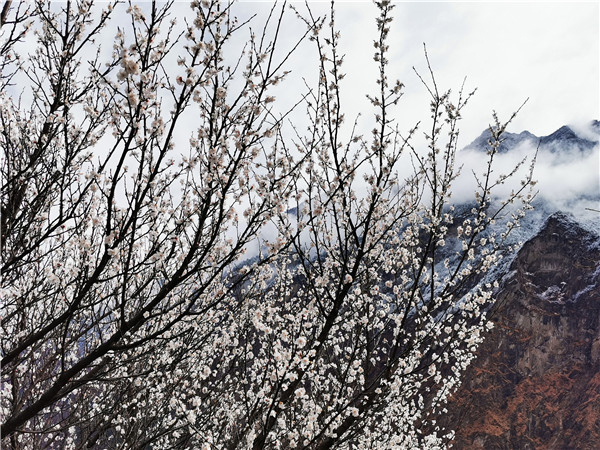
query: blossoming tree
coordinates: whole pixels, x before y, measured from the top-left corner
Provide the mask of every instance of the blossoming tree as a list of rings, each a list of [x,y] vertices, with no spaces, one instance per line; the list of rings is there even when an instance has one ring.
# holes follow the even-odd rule
[[[502,204],[493,202],[493,189],[516,173],[492,178],[492,165],[505,125],[494,122],[487,169],[479,175],[472,208],[466,217],[455,218],[450,200],[460,114],[470,96],[439,91],[433,75],[425,84],[431,96],[431,116],[425,152],[412,145],[414,130],[402,137],[392,117],[404,86],[388,81],[387,41],[392,4],[380,1],[375,48],[379,91],[368,97],[376,110],[371,137],[344,131],[342,66],[333,8],[327,22],[308,11],[297,16],[306,23],[306,34],[284,52],[276,52],[285,7],[274,6],[260,34],[251,33],[239,59],[231,59],[232,41],[249,26],[233,17],[236,5],[213,1],[193,2],[185,19],[174,17],[173,4],[94,6],[91,1],[5,5],[2,11],[0,126],[2,185],[1,249],[2,253],[2,444],[9,448],[381,448],[441,445],[452,430],[437,430],[435,421],[482,338],[494,286],[484,277],[498,262],[505,238],[529,204],[530,175]],[[287,124],[271,92],[286,79],[285,67],[297,44],[307,39],[319,55],[314,84],[298,101],[310,123],[308,133]],[[398,175],[398,165],[410,162],[415,169],[407,179]],[[35,50],[22,54],[28,31],[36,38]],[[111,53],[103,47],[107,35],[115,38]],[[277,230],[267,239],[265,227]]]

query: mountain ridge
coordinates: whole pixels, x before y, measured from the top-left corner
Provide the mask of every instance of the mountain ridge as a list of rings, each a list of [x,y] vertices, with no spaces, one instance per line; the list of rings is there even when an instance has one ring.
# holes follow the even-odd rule
[[[598,145],[598,139],[593,141],[579,134],[570,126],[564,125],[552,133],[546,136],[538,136],[526,130],[519,133],[507,132],[503,133],[501,142],[498,148],[498,153],[504,153],[528,141],[533,145],[537,146],[548,147],[552,150],[557,151],[553,147],[559,144],[573,146],[578,148],[583,151],[589,150]],[[486,150],[492,133],[489,128],[483,131],[478,137],[463,149]],[[600,136],[600,122],[595,119],[589,122],[588,127],[591,132]]]

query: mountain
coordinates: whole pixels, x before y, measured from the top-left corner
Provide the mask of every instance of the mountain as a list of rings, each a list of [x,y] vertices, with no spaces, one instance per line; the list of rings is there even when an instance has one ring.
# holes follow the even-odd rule
[[[535,210],[528,213],[510,237],[510,243],[525,242],[513,258],[506,258],[490,276],[501,283],[495,294],[497,301],[490,314],[494,326],[478,349],[477,357],[465,371],[460,389],[452,395],[447,406],[448,412],[438,419],[436,425],[456,432],[452,448],[464,449],[600,449],[600,235],[600,214],[585,210],[586,206],[600,210],[600,190],[578,191],[569,204],[576,216],[557,211],[556,205],[541,195],[535,201]],[[556,170],[552,183],[561,184],[564,177],[581,175],[581,167],[589,170],[590,153],[598,149],[598,143],[576,133],[572,128],[566,126],[540,138],[529,132],[507,133],[500,149],[504,157],[509,157],[511,150],[524,143],[540,144],[540,154],[546,153],[555,156],[540,170],[561,169],[566,160],[586,161],[576,166],[579,172]],[[461,203],[454,210],[455,225],[450,225],[451,230],[471,214],[472,203]],[[467,148],[484,151],[490,135],[487,130]],[[441,255],[441,259],[451,258],[457,249],[448,242],[448,255]],[[593,133],[600,134],[600,124],[595,120],[590,127]],[[564,150],[564,158],[554,153]]]
[[[568,212],[574,215],[575,219],[586,226],[600,228],[600,218],[596,211],[600,211],[600,121],[592,120],[584,127],[563,126],[547,136],[538,137],[529,131],[523,131],[519,133],[504,132],[504,139],[500,145],[496,162],[502,167],[512,167],[524,158],[532,158],[537,147],[537,160],[532,177],[539,183],[535,186],[539,191],[533,204],[535,211],[529,213],[522,222],[522,226],[518,231],[518,240],[523,242],[533,237],[540,229],[545,220],[556,211]],[[468,166],[470,160],[478,161],[477,152],[487,152],[490,130],[484,130],[482,134],[464,149],[463,161]],[[457,205],[458,211],[461,205]]]
[[[534,143],[539,138],[528,131],[524,131],[518,134],[509,132],[503,133],[503,139],[498,148],[498,153],[504,153],[522,143],[528,141]],[[472,143],[465,147],[465,149],[470,149],[485,150],[488,146],[488,142],[491,137],[491,133],[489,129],[487,129],[482,132],[480,136],[473,141]]]
[[[549,135],[539,137],[527,131],[516,134],[517,133],[506,132],[503,134],[502,141],[498,149],[499,153],[504,153],[526,142],[534,146],[540,145],[541,148],[546,149],[552,152],[557,152],[564,148],[573,149],[577,149],[581,152],[586,152],[598,145],[598,139],[590,141],[589,136],[582,136],[570,127],[565,125]],[[491,136],[490,129],[485,129],[482,134],[471,143],[464,148],[467,149],[486,150],[488,146],[488,142]],[[594,120],[588,124],[589,131],[593,134],[600,135],[600,124],[597,120]]]
[[[462,385],[453,395],[447,407],[449,413],[439,421],[439,425],[456,431],[452,448],[466,449],[600,449],[600,234],[600,183],[594,181],[591,188],[578,190],[562,207],[570,210],[574,215],[557,211],[557,204],[547,195],[539,195],[534,204],[535,208],[523,221],[516,238],[526,242],[512,259],[499,268],[495,275],[501,284],[495,294],[497,301],[490,315],[494,326],[477,352],[477,357],[465,372]],[[563,182],[571,177],[583,177],[583,171],[597,164],[598,139],[600,135],[600,122],[594,119],[583,133],[565,125],[547,136],[538,137],[529,132],[506,133],[498,151],[505,156],[521,145],[539,146],[539,155],[547,155],[540,170],[556,174],[551,183],[567,188]],[[485,152],[491,134],[487,129],[465,149]]]
[[[541,145],[547,145],[552,144],[557,142],[577,145],[589,148],[593,147],[596,143],[580,137],[568,126],[563,126],[550,135],[546,136],[540,138]]]
[[[569,448],[594,449],[600,441],[600,237],[582,227],[563,213],[556,213],[549,218],[539,233],[522,247],[503,278],[492,317],[495,326],[478,350],[478,357],[466,372],[462,385],[448,405],[449,414],[444,421],[456,430],[453,448],[486,449],[525,449],[532,448],[565,449]]]

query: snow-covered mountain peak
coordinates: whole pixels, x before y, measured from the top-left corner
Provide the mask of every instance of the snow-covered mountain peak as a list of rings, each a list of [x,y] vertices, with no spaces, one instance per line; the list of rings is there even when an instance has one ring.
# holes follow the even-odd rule
[[[499,153],[504,153],[516,148],[525,143],[536,146],[539,144],[541,149],[549,151],[553,153],[565,151],[565,149],[570,151],[575,149],[586,154],[591,149],[598,145],[598,141],[600,137],[600,122],[597,120],[592,120],[585,129],[577,130],[570,126],[565,125],[548,135],[539,137],[526,130],[519,133],[505,132],[502,137],[502,141],[498,149]],[[471,143],[464,148],[467,150],[479,150],[484,151],[488,148],[491,135],[490,129],[486,129]]]
[[[538,137],[528,131],[523,131],[519,133],[504,132],[503,136],[503,140],[498,149],[499,153],[503,153],[517,146],[524,142],[529,141],[533,142],[539,139]],[[488,128],[481,133],[481,135],[464,148],[467,149],[486,150],[492,134]]]

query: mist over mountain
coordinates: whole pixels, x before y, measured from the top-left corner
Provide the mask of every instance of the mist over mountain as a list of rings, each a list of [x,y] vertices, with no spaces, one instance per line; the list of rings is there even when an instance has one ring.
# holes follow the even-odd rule
[[[571,214],[578,221],[593,227],[597,226],[598,213],[590,210],[600,210],[600,123],[595,119],[583,127],[563,126],[547,136],[539,137],[528,131],[522,131],[518,133],[505,132],[494,162],[494,174],[508,174],[519,162],[525,161],[516,175],[517,179],[524,177],[533,158],[535,158],[534,178],[537,182],[537,194],[534,206],[539,213],[530,214],[538,223],[538,229],[543,220],[556,211],[561,211]],[[490,131],[485,129],[478,138],[458,152],[457,161],[462,167],[461,174],[454,186],[454,201],[458,204],[471,202],[476,185],[473,173],[479,174],[483,172],[487,159]],[[515,187],[515,183],[505,183],[496,193],[499,199],[506,196]]]
[[[505,153],[524,143],[531,145],[535,145],[539,144],[543,149],[553,152],[559,151],[566,147],[570,150],[577,149],[583,152],[588,151],[598,145],[598,135],[600,135],[600,122],[594,120],[588,124],[587,130],[579,133],[567,125],[561,127],[549,135],[545,136],[537,136],[526,130],[519,133],[504,132],[503,136],[503,140],[498,149],[500,153]],[[491,135],[490,129],[486,129],[471,143],[464,148],[467,149],[483,150],[487,148]],[[590,135],[597,135],[595,140],[590,139]]]
[[[547,136],[538,137],[529,132],[508,133],[500,148],[499,160],[507,166],[535,148],[538,152],[535,177],[541,181],[534,211],[529,212],[513,239],[526,242],[511,259],[503,264],[494,274],[501,287],[495,292],[496,303],[490,315],[494,327],[478,350],[477,357],[465,373],[462,386],[451,398],[446,415],[439,424],[456,431],[452,448],[487,449],[535,449],[597,448],[600,437],[600,213],[599,151],[600,123],[595,119],[584,131],[564,126]],[[477,163],[480,155],[485,154],[490,132],[486,131],[462,152]]]

